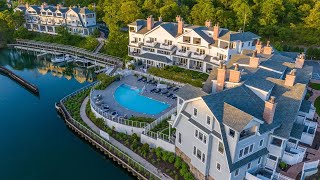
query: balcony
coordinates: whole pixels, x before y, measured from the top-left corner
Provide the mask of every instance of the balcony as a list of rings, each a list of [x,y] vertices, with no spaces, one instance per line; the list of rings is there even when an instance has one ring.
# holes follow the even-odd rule
[[[182,49],[176,51],[176,55],[187,57],[189,56],[190,52],[191,51],[180,50]]]
[[[170,45],[166,43],[161,43],[160,46],[160,48],[170,50],[175,46],[171,45]]]
[[[254,135],[255,135],[255,132],[248,129],[249,130],[243,130],[240,134],[239,141],[241,141]]]
[[[306,148],[305,148],[298,146],[295,148],[286,148],[282,157],[282,161],[283,161],[288,164],[291,165],[292,165],[302,162],[306,151]]]
[[[41,21],[41,24],[47,24],[47,22],[45,21]]]
[[[193,52],[191,55],[192,58],[199,59],[203,60],[206,56],[205,54],[200,54],[196,52]]]
[[[155,46],[157,43],[158,42],[150,41],[146,41],[145,44],[146,46],[155,47]]]
[[[246,177],[244,177],[248,180],[271,180],[272,178],[272,173],[269,173],[269,172],[262,169],[260,170],[256,171],[258,172],[252,173],[246,172]]]

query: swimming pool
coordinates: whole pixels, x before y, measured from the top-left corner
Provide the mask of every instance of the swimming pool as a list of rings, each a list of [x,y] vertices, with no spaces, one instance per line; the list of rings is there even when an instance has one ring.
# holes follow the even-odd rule
[[[169,107],[169,105],[165,103],[140,95],[141,90],[130,86],[125,84],[123,84],[117,88],[114,94],[114,97],[117,102],[124,107],[133,111],[152,115],[158,114],[160,113]]]

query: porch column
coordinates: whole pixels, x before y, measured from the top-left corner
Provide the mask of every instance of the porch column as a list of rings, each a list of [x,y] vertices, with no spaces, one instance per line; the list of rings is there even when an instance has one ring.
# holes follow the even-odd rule
[[[205,62],[203,62],[202,69],[202,71],[206,73],[206,67],[207,63]]]
[[[190,69],[190,59],[187,59],[187,69]]]

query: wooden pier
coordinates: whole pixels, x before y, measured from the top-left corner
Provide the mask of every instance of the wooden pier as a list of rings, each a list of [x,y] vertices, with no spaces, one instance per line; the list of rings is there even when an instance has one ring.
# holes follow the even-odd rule
[[[101,66],[112,66],[117,68],[121,68],[123,64],[123,60],[122,59],[117,57],[111,56],[105,54],[97,53],[92,52],[85,49],[72,46],[53,43],[49,43],[40,41],[27,40],[23,39],[17,39],[15,44],[8,44],[8,46],[14,48],[29,51],[39,52],[39,53],[43,54],[47,53],[48,54],[67,54],[78,57],[84,58],[91,62],[93,64],[97,64]]]
[[[0,66],[0,73],[4,74],[14,80],[27,89],[36,94],[39,94],[39,92],[38,88],[34,85],[28,82],[19,76],[13,73],[13,72],[2,66]]]

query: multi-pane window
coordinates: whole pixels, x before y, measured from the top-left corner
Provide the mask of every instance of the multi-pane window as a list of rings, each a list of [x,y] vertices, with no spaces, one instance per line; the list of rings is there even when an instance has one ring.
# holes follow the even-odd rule
[[[206,136],[201,132],[199,132],[196,128],[195,133],[195,137],[196,137],[200,140],[204,142],[206,145]]]
[[[210,125],[211,123],[211,117],[209,116],[207,116],[207,124]]]
[[[193,113],[194,116],[197,116],[198,112],[196,108],[194,108]]]
[[[248,155],[248,154],[253,152],[253,149],[254,145],[252,144],[240,150],[239,154],[239,158],[243,157],[244,156]]]
[[[193,155],[195,156],[204,163],[205,162],[205,158],[206,158],[204,153],[202,153],[200,149],[199,149],[194,146],[193,149]]]
[[[205,154],[203,152],[202,159],[203,164],[205,161]]]
[[[196,147],[194,145],[193,151],[193,155],[197,154],[196,153]]]
[[[232,137],[236,136],[235,135],[235,131],[231,129],[229,129],[229,135]]]
[[[224,147],[222,143],[220,142],[219,141],[218,150],[222,155],[224,152]]]
[[[262,157],[259,157],[258,162],[259,165],[261,162]]]
[[[260,140],[259,145],[260,148],[263,144],[263,140],[264,139]]]
[[[181,133],[178,133],[178,141],[181,145]]]
[[[252,168],[251,167],[251,163],[252,162],[248,163],[247,168],[248,169]]]
[[[205,50],[203,49],[201,49],[197,48],[197,52],[201,55],[205,54]]]
[[[197,158],[201,160],[201,157],[202,153],[198,148],[197,150]]]

